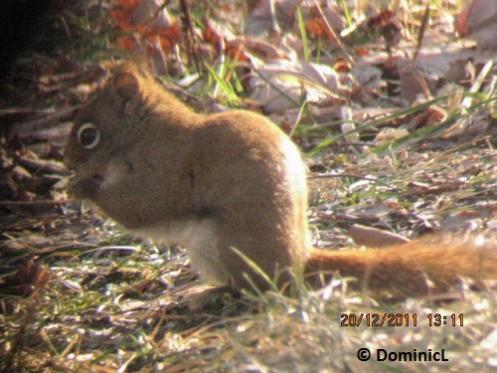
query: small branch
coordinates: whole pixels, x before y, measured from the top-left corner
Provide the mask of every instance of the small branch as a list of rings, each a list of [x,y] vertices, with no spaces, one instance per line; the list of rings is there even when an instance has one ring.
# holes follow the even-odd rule
[[[314,0],[314,3],[326,27],[329,32],[334,38],[335,39],[338,46],[341,50],[345,57],[349,63],[354,64],[354,61],[352,57],[348,52],[345,47],[340,38],[335,32],[325,16],[317,0]]]

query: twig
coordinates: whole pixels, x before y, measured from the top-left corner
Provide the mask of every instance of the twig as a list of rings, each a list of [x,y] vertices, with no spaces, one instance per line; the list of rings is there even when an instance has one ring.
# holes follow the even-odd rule
[[[308,176],[309,179],[330,178],[353,178],[365,180],[370,181],[376,182],[380,181],[378,179],[365,176],[349,174],[333,174],[329,173],[327,174],[322,174],[312,175]]]
[[[430,6],[429,1],[426,6],[421,25],[420,30],[418,36],[417,43],[415,51],[413,58],[413,62],[417,61],[416,60],[424,38],[424,36],[427,26],[430,14]]]
[[[336,42],[338,46],[341,50],[345,57],[349,63],[354,64],[354,61],[352,57],[347,51],[340,38],[335,32],[325,16],[317,0],[314,0],[314,3],[319,13],[319,14],[323,21],[329,33],[332,35]]]
[[[200,73],[200,66],[196,48],[195,47],[195,36],[192,23],[189,5],[187,0],[181,0],[180,3],[182,13],[182,17],[183,23],[182,21],[183,28],[185,35],[186,45],[189,55],[193,56],[194,61],[197,73]]]

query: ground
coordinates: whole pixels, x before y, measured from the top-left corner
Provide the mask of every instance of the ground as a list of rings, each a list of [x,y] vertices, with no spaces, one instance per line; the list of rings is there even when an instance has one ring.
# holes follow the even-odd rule
[[[237,106],[262,112],[288,132],[303,151],[309,168],[310,202],[309,218],[315,246],[325,249],[339,249],[372,239],[360,227],[374,228],[379,240],[391,240],[393,234],[407,239],[438,232],[497,232],[497,161],[492,66],[487,65],[486,52],[475,49],[458,48],[455,53],[430,48],[442,39],[450,45],[452,32],[445,20],[463,8],[441,1],[431,7],[427,24],[425,3],[407,0],[393,13],[378,5],[362,9],[303,4],[295,9],[291,1],[276,1],[275,16],[266,8],[271,2],[239,2],[240,8],[221,1],[210,2],[206,11],[183,1],[167,4],[168,24],[156,29],[142,27],[135,8],[141,1],[109,1],[83,9],[57,6],[45,15],[56,40],[41,51],[35,43],[20,54],[3,86],[0,116],[3,120],[1,149],[0,246],[0,370],[17,372],[96,371],[385,371],[492,371],[497,365],[497,291],[491,282],[484,291],[474,291],[469,281],[441,296],[386,303],[346,286],[352,279],[337,278],[322,289],[314,292],[300,283],[297,294],[213,294],[198,310],[188,306],[202,288],[181,247],[165,247],[131,237],[95,211],[65,195],[65,183],[70,173],[62,166],[64,140],[74,114],[101,85],[102,74],[96,65],[104,59],[119,58],[157,36],[160,46],[146,49],[165,85],[198,110],[215,111]],[[444,351],[449,362],[359,361],[357,352],[361,349],[413,352]],[[334,41],[332,33],[349,26],[353,32]],[[400,52],[418,54],[414,69]],[[166,57],[157,61],[158,50]]]

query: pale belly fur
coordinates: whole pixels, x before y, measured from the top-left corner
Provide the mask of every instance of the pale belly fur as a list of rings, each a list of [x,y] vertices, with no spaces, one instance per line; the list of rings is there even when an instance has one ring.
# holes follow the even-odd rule
[[[194,218],[178,221],[173,221],[143,228],[133,229],[127,229],[131,234],[145,238],[150,238],[155,241],[168,245],[177,244],[186,248],[193,270],[199,273],[202,280],[215,284],[226,285],[229,281],[228,276],[223,270],[222,260],[221,253],[218,246],[218,239],[216,234],[215,223],[211,219],[205,218],[202,219]]]

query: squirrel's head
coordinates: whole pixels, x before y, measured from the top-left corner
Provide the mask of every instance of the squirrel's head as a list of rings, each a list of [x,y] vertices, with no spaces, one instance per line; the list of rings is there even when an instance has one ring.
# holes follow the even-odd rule
[[[76,173],[68,182],[68,192],[73,197],[92,201],[111,217],[127,226],[138,225],[142,219],[137,205],[144,211],[153,200],[161,197],[155,173],[161,172],[160,162],[166,161],[161,145],[173,148],[175,139],[169,136],[171,143],[167,143],[168,121],[164,119],[164,111],[174,111],[166,101],[154,79],[131,64],[125,63],[110,67],[108,80],[95,98],[82,108],[75,118],[65,150],[65,164]]]
[[[126,145],[126,138],[136,125],[137,118],[140,102],[140,76],[138,71],[132,64],[115,65],[109,72],[109,76],[102,89],[92,101],[82,108],[75,118],[65,150],[65,164],[77,174],[69,184],[70,193],[79,198],[87,198],[92,199],[98,191],[105,179],[105,175],[108,171],[108,162],[115,158],[117,153],[125,151],[122,147]]]

